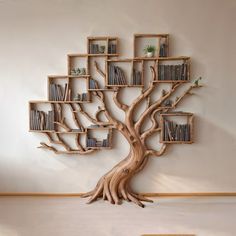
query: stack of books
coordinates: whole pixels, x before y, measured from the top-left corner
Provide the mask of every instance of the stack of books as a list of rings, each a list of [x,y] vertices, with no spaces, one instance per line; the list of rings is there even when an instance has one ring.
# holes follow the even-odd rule
[[[142,85],[141,76],[141,72],[134,69],[133,70],[132,83],[130,84],[135,85]]]
[[[30,130],[54,130],[55,127],[54,126],[55,116],[54,111],[48,111],[48,113],[46,113],[42,111],[35,110],[31,110],[30,113]]]
[[[108,48],[108,54],[116,54],[116,44],[113,44],[109,43]]]
[[[163,141],[190,141],[190,124],[177,124],[172,121],[164,120]]]
[[[105,46],[97,44],[90,44],[89,49],[90,54],[104,54],[105,52]]]
[[[127,84],[124,72],[120,67],[112,65],[109,65],[108,68],[108,85],[127,85]]]
[[[158,65],[158,80],[188,80],[188,67],[187,63],[182,63],[184,64],[176,65]]]

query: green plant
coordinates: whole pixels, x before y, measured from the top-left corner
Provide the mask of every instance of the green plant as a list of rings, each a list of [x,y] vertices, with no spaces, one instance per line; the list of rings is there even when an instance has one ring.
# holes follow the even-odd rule
[[[156,47],[152,45],[147,45],[144,49],[144,51],[145,53],[152,52],[154,53],[156,51]]]

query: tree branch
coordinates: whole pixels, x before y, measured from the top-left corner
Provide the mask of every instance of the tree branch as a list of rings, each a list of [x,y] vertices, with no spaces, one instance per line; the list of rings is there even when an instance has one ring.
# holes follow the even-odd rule
[[[94,65],[97,72],[105,79],[106,75],[105,74],[99,67],[97,62],[95,61],[94,60]]]
[[[155,151],[157,150],[148,149],[146,152],[147,157],[148,155],[152,155],[158,157],[162,156],[162,155],[165,151],[167,147],[166,143],[165,145],[164,143],[161,148],[159,149],[161,150]]]
[[[160,111],[164,109],[160,107],[163,101],[175,92],[176,90],[180,85],[180,83],[176,84],[172,85],[172,86],[171,90],[159,99],[154,103],[147,109],[144,112],[140,117],[138,121],[136,122],[135,127],[136,132],[139,134],[140,132],[141,127],[144,121],[148,115],[158,108],[159,108],[159,112]]]
[[[139,104],[146,98],[151,94],[155,87],[153,83],[154,80],[156,80],[156,74],[155,70],[153,66],[150,66],[150,69],[152,73],[152,80],[151,80],[147,89],[143,91],[143,93],[137,97],[129,108],[128,111],[129,113],[133,113],[134,110],[137,106]]]
[[[199,88],[203,86],[201,85],[193,85],[191,86],[178,98],[172,106],[172,108],[175,108],[186,95],[192,95],[190,92],[191,90],[195,88]]]
[[[124,111],[126,112],[129,107],[125,104],[123,104],[119,101],[118,97],[120,89],[117,89],[113,94],[113,99],[118,108],[119,108]]]

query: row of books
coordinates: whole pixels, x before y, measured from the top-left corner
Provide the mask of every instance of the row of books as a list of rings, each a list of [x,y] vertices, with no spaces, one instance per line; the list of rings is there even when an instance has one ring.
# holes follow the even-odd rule
[[[174,65],[158,65],[158,80],[188,80],[188,67],[187,63],[182,63],[184,64]]]
[[[165,43],[161,43],[163,44],[160,44],[159,55],[159,57],[167,57],[167,45]]]
[[[127,84],[125,74],[124,72],[120,67],[112,65],[109,65],[108,68],[108,84],[111,85],[125,85]]]
[[[54,130],[54,126],[55,116],[54,111],[49,111],[46,113],[42,111],[35,110],[31,110],[30,113],[30,130]]]
[[[88,93],[80,93],[82,94],[78,93],[74,96],[73,100],[76,101],[88,101],[89,100],[89,96]]]
[[[102,140],[101,141],[94,138],[88,137],[86,140],[86,147],[108,147],[110,146],[109,139],[109,134],[107,134],[107,138]]]
[[[98,89],[99,87],[98,82],[96,80],[92,79],[90,79],[89,82],[89,88],[92,89]]]
[[[177,124],[172,121],[165,120],[164,123],[163,141],[190,141],[190,124]]]
[[[71,94],[71,89],[69,89],[67,82],[64,86],[64,88],[62,88],[62,86],[58,84],[51,83],[49,86],[49,100],[52,101],[65,101],[70,100]]]
[[[90,44],[89,47],[89,53],[92,54],[103,54],[105,51],[105,46],[97,44]]]
[[[132,84],[133,85],[141,85],[142,83],[141,76],[142,78],[141,73],[141,72],[134,69],[133,71]]]
[[[116,54],[116,44],[109,44],[108,47],[108,54]]]

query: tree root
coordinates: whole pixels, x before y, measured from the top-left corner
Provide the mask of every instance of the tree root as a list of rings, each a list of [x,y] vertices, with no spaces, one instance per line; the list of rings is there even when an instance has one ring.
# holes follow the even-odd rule
[[[100,181],[100,182],[96,187],[95,189],[89,192],[82,194],[81,198],[85,198],[90,197],[90,198],[87,203],[89,204],[100,199],[107,200],[112,204],[120,205],[121,204],[123,200],[130,202],[132,202],[141,207],[143,208],[146,206],[141,202],[150,202],[152,203],[153,201],[139,194],[135,193],[130,190],[130,188],[126,188],[124,184],[122,188],[119,185],[119,187],[115,193],[113,190],[112,194],[109,187],[109,183],[110,182],[105,179],[104,181]],[[114,186],[113,189],[114,191]]]

